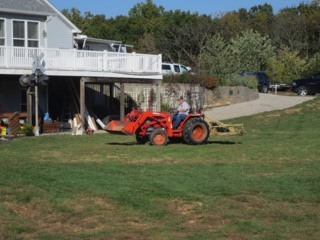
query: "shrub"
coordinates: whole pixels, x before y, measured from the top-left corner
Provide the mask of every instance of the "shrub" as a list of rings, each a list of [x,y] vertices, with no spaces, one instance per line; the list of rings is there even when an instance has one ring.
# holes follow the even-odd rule
[[[258,85],[258,84],[257,80],[250,76],[241,76],[237,74],[233,74],[225,77],[219,82],[219,86],[244,86],[252,89],[256,89]]]
[[[244,86],[252,89],[256,89],[258,85],[258,83],[256,79],[250,76],[241,76],[238,74],[232,74],[228,75],[223,78],[215,77],[217,76],[207,75],[201,75],[203,76],[197,75],[185,74],[175,75],[171,74],[173,75],[163,75],[163,83],[178,83],[199,84],[207,89],[211,89],[218,86]]]
[[[17,134],[26,134],[28,136],[32,136],[33,134],[33,128],[32,124],[28,123],[24,123],[22,127],[17,131]]]
[[[211,76],[204,76],[200,77],[203,79],[201,81],[203,86],[209,89],[211,89],[215,87],[219,84],[219,79],[217,77]]]
[[[195,76],[188,73],[184,73],[182,74],[173,74],[163,75],[163,82],[166,83],[193,83],[197,82]]]

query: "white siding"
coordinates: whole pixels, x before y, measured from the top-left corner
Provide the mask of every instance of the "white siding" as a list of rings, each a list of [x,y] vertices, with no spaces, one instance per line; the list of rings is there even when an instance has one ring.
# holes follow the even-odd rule
[[[68,49],[73,48],[73,36],[72,31],[69,27],[65,25],[65,23],[61,21],[58,17],[53,17],[47,21],[47,48],[64,48]]]
[[[5,20],[6,28],[5,30],[6,34],[6,45],[9,46],[13,46],[13,20],[33,21],[39,22],[39,36],[40,40],[39,45],[41,47],[45,47],[44,42],[43,34],[45,17],[33,16],[35,17],[29,16],[18,15],[10,14],[0,14],[0,18],[7,19]]]
[[[49,17],[46,25],[46,17],[32,16],[9,14],[4,14],[0,13],[0,18],[5,19],[6,29],[5,28],[6,34],[6,45],[11,47],[13,43],[12,20],[37,21],[39,22],[39,34],[40,40],[39,47],[44,48],[64,48],[68,49],[73,48],[73,38],[72,29],[65,24],[61,19],[56,16]]]

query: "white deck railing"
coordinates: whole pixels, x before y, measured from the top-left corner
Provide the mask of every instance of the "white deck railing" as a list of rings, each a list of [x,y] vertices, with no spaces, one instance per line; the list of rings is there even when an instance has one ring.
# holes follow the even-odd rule
[[[15,69],[31,69],[34,61],[33,58],[34,55],[39,56],[42,51],[44,55],[43,60],[43,65],[46,70],[65,71],[82,71],[105,72],[110,72],[133,73],[139,74],[148,73],[156,73],[161,74],[161,62],[162,60],[161,55],[153,55],[130,53],[119,53],[103,51],[87,51],[71,49],[46,49],[32,48],[10,47],[6,47],[0,46],[0,68]]]

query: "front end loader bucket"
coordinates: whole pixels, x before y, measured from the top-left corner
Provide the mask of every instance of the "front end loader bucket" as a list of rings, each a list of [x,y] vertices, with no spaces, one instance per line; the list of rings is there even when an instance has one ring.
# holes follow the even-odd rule
[[[105,130],[109,133],[113,134],[117,134],[132,135],[134,132],[134,127],[133,129],[134,122],[126,122],[113,120],[106,125],[104,129]]]

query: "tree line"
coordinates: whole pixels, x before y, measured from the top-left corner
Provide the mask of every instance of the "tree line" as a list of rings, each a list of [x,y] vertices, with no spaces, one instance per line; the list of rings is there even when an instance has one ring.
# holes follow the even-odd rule
[[[301,2],[298,6],[286,7],[275,14],[271,5],[267,3],[261,5],[253,6],[249,9],[240,8],[240,10],[211,15],[193,13],[189,11],[173,10],[166,11],[163,6],[158,6],[151,0],[135,4],[129,11],[127,16],[120,15],[113,18],[106,18],[104,14],[94,15],[89,12],[82,13],[76,8],[62,10],[63,14],[88,36],[105,39],[118,40],[135,46],[135,51],[140,53],[157,54],[161,53],[164,61],[177,62],[192,67],[200,75],[212,76],[219,79],[223,79],[230,74],[244,70],[257,70],[266,71],[273,81],[278,82],[290,83],[293,79],[303,76],[312,74],[320,70],[320,0],[313,0],[309,3]]]

